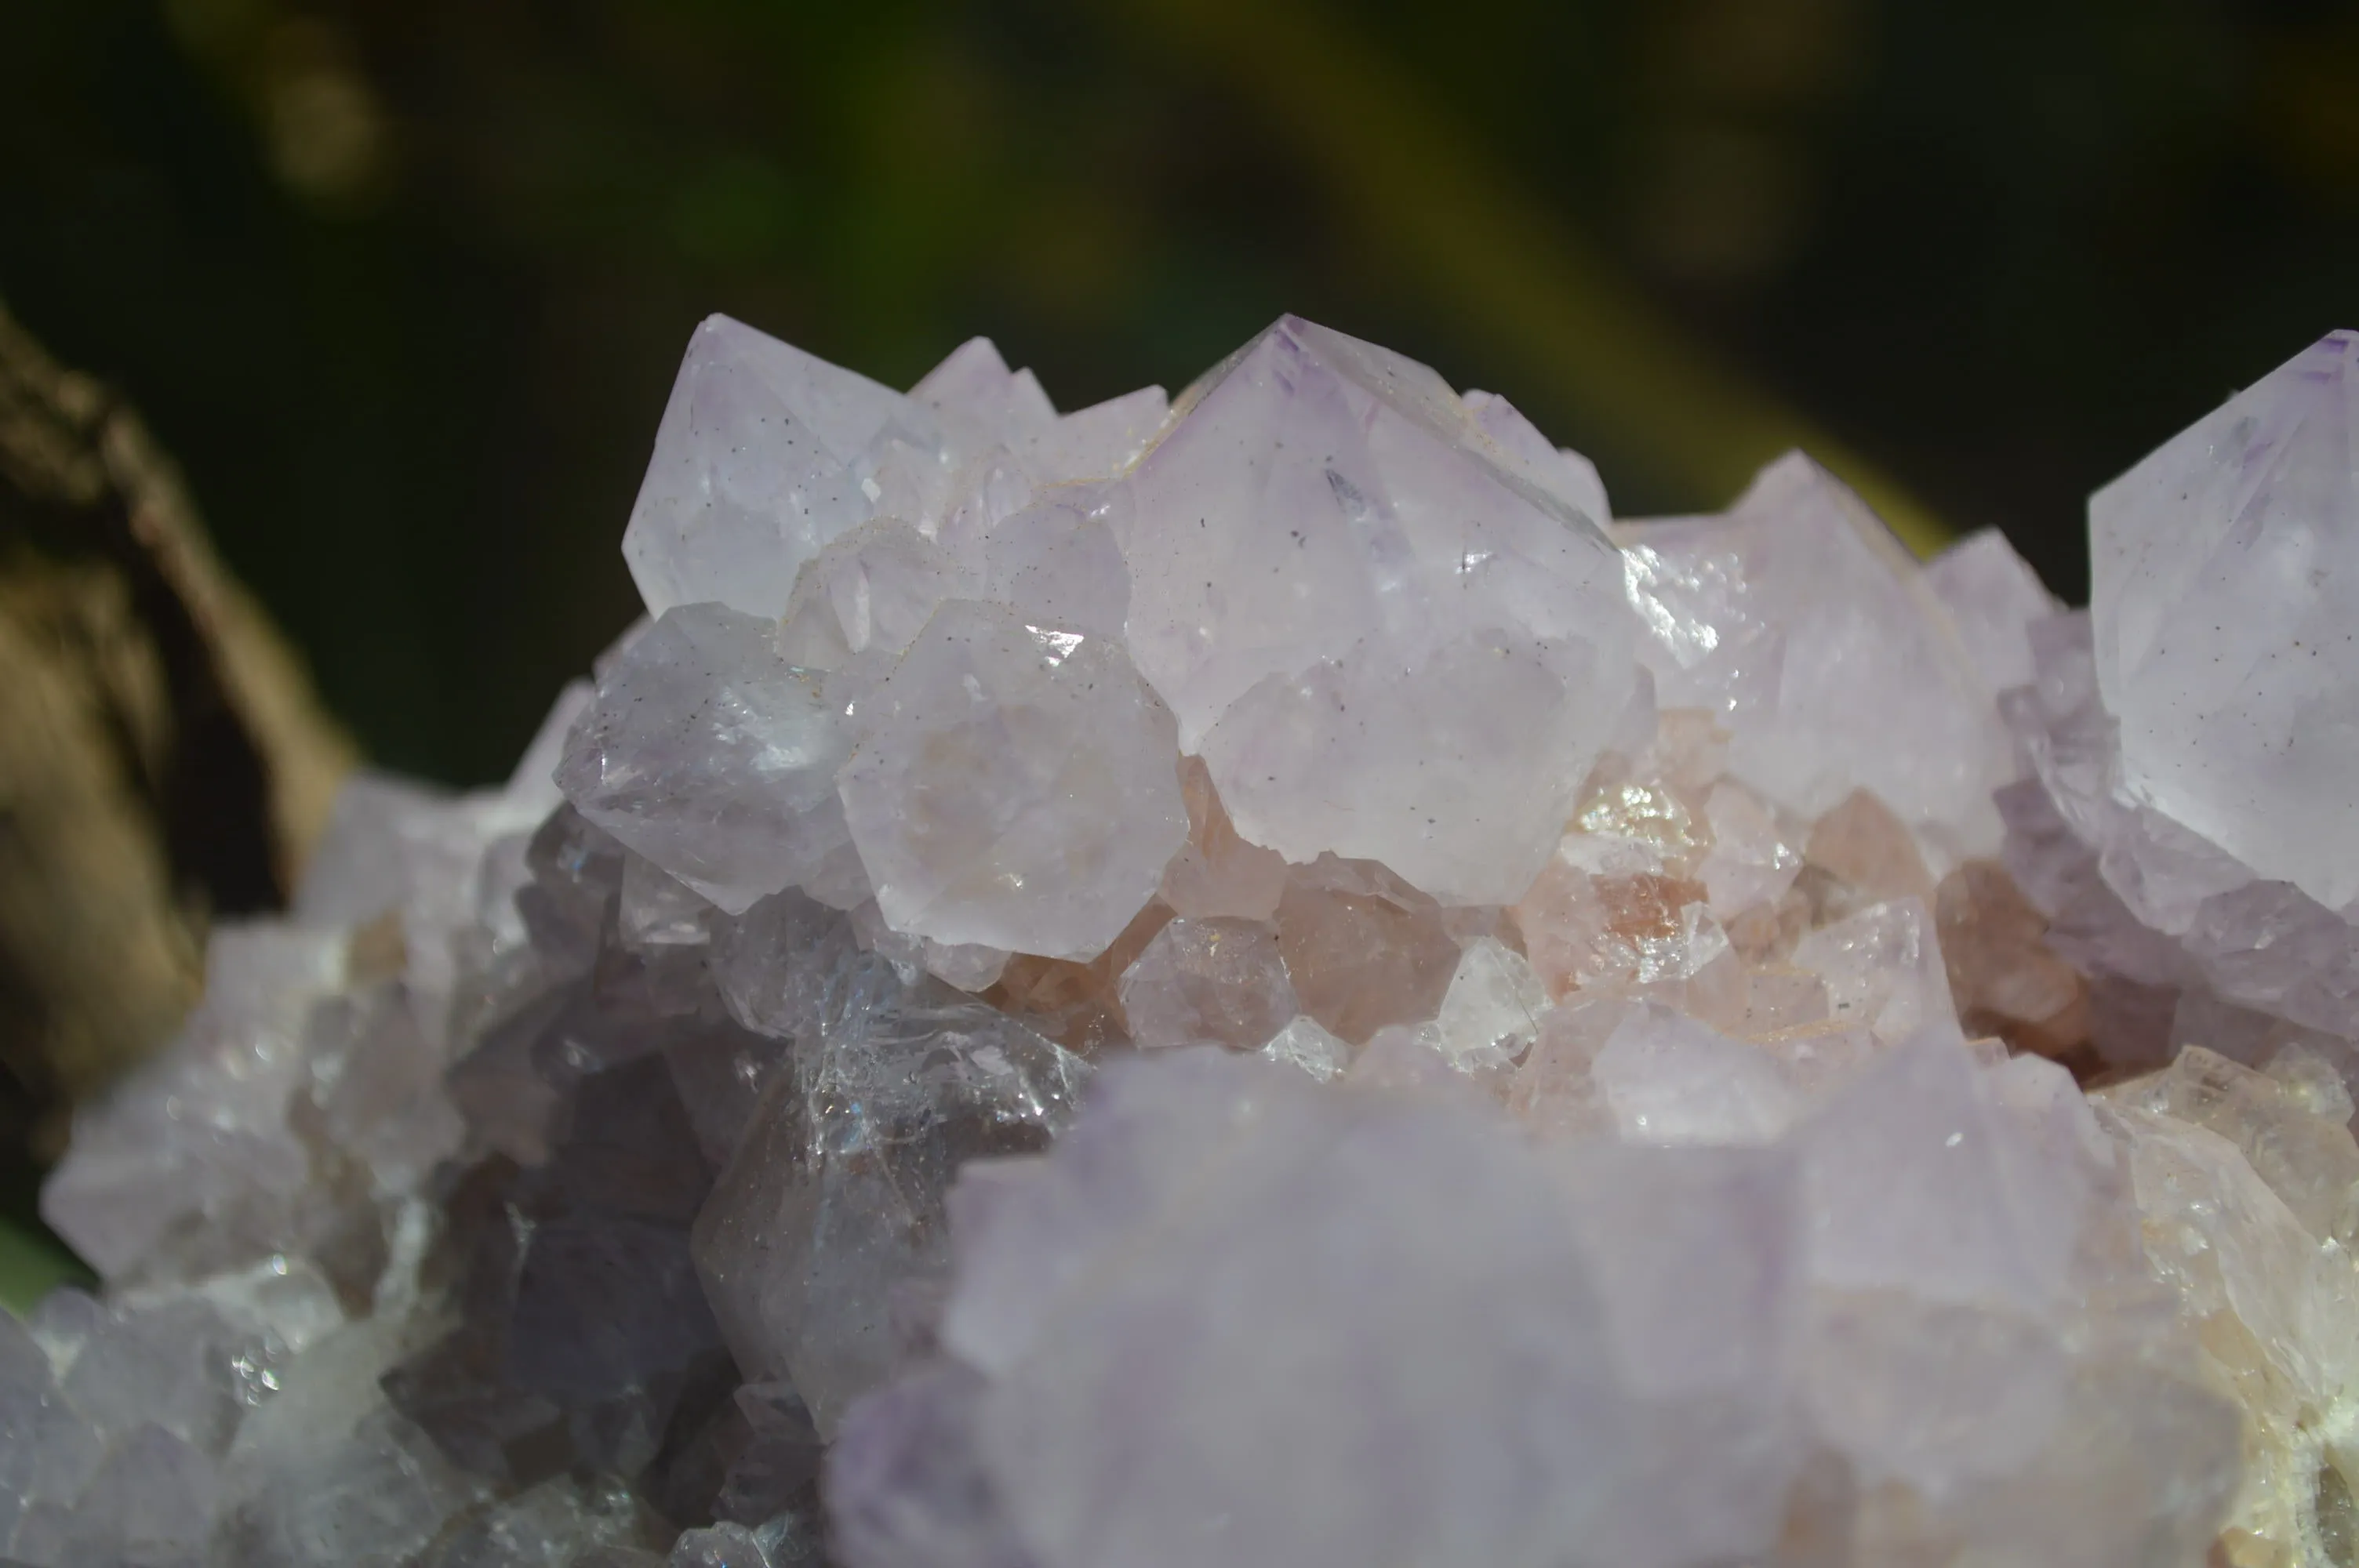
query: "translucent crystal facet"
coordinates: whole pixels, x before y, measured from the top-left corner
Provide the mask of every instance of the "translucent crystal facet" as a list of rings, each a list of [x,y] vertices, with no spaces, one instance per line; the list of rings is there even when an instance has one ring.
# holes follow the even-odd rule
[[[783,657],[775,623],[716,604],[696,604],[667,611],[607,668],[596,699],[569,737],[559,782],[582,815],[676,878],[735,914],[757,898],[821,876],[831,857],[847,853],[850,840],[835,795],[835,778],[852,746],[841,717],[826,700],[818,674],[797,667]]]
[[[1949,852],[1988,852],[1999,837],[1989,794],[2012,775],[2011,751],[1964,644],[1889,531],[1838,480],[1797,453],[1769,466],[1724,517],[1623,524],[1631,596],[1650,635],[1645,645],[1661,703],[1712,708],[1731,730],[1731,772],[1789,810],[1816,817],[1856,787],[1874,790],[1912,827]]]
[[[1147,1047],[1216,1043],[1244,1051],[1257,1048],[1297,1014],[1297,999],[1283,961],[1272,929],[1235,919],[1173,920],[1156,935],[1123,977],[1120,996],[1135,1043]]]
[[[1097,636],[1028,625],[1004,609],[962,600],[938,611],[867,706],[862,747],[843,768],[841,788],[845,814],[886,916],[896,929],[946,943],[976,944],[1060,957],[1088,958],[1104,948],[1149,899],[1187,830],[1170,716],[1117,645]]]
[[[799,567],[824,545],[872,515],[874,503],[862,488],[876,465],[872,449],[889,430],[924,437],[925,412],[886,387],[825,362],[726,317],[715,316],[697,329],[664,414],[647,476],[625,534],[624,554],[652,615],[683,604],[715,601],[749,613],[776,616],[785,609]]]
[[[2359,333],[2333,332],[2162,447],[2090,501],[2097,683],[2120,728],[2124,783],[2130,793],[2239,858],[2262,876],[2289,881],[2331,908],[2359,898],[2359,821],[2344,782],[2359,761],[2351,696],[2359,659],[2342,611],[2359,567]]]
[[[1303,861],[1323,852],[1380,860],[1432,891],[1469,902],[1506,902],[1537,869],[1570,805],[1571,791],[1605,741],[1631,690],[1628,614],[1617,601],[1618,567],[1594,522],[1535,479],[1527,462],[1493,441],[1433,372],[1380,349],[1288,317],[1233,358],[1131,475],[1129,639],[1141,670],[1173,708],[1184,747],[1201,752],[1245,837]],[[1309,794],[1287,782],[1315,774],[1330,783]]]

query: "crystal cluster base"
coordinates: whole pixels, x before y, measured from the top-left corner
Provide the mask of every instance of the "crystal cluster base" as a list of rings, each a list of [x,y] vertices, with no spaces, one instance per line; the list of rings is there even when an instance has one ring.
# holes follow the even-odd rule
[[[2064,611],[1995,533],[1919,566],[1839,480],[1789,454],[1719,516],[1617,521],[1594,470],[1496,398],[1333,330],[1287,318],[1172,401],[1157,388],[1068,414],[977,339],[904,395],[719,317],[693,336],[623,544],[648,613],[563,696],[506,786],[455,796],[383,776],[351,783],[290,915],[216,933],[204,1002],[164,1055],[80,1115],[43,1210],[103,1280],[0,1325],[0,1558],[36,1568],[2353,1568],[2359,1477],[2359,874],[2349,622],[2359,616],[2359,338],[2331,335],[2094,498],[2094,606]]]

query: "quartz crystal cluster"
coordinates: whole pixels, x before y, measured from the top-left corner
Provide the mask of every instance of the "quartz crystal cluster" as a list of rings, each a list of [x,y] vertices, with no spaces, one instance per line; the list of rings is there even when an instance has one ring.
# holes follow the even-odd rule
[[[351,783],[289,915],[215,934],[206,1000],[166,1054],[79,1115],[43,1211],[102,1278],[0,1325],[0,1558],[38,1568],[2351,1568],[2359,1556],[2359,338],[2332,335],[2095,496],[2093,608],[2065,611],[1995,533],[1919,565],[1836,478],[1789,455],[1718,516],[1615,521],[1595,472],[1512,408],[1377,347],[1287,318],[1170,403],[1156,388],[1066,415],[978,339],[904,395],[719,317],[693,337],[623,543],[648,612],[560,703],[506,787],[455,796],[381,776]]]

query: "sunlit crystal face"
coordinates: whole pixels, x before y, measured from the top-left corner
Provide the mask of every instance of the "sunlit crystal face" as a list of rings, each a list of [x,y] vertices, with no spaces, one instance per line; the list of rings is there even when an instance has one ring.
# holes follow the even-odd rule
[[[1708,556],[1689,562],[1676,562],[1650,546],[1635,543],[1623,550],[1625,590],[1650,633],[1671,653],[1682,667],[1693,667],[1721,647],[1723,629],[1689,606],[1727,597],[1741,582],[1740,568],[1730,558]]]

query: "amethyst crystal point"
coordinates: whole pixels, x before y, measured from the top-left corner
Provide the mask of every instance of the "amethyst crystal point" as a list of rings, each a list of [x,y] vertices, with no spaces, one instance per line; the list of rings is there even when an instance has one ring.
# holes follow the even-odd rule
[[[203,1003],[160,1056],[82,1111],[42,1207],[104,1280],[0,1326],[0,1563],[36,1568],[1361,1568],[1387,1563],[1804,1568],[2350,1568],[2359,1458],[2359,984],[2338,627],[2359,615],[2350,333],[2332,335],[2099,494],[2094,613],[2063,611],[1995,533],[1918,567],[1854,494],[1799,454],[1777,460],[1721,516],[1614,523],[1597,473],[1511,407],[1382,349],[1288,317],[1171,404],[1153,387],[1068,415],[980,339],[902,395],[718,317],[693,338],[624,541],[648,613],[560,697],[506,785],[457,795],[372,776],[348,784],[289,918],[216,932]]]
[[[2343,613],[2359,576],[2359,332],[2332,332],[2148,457],[2091,500],[2095,672],[2106,708],[2118,720],[2124,789],[2248,865],[2256,877],[2288,881],[2330,909],[2359,899],[2359,816],[2346,783],[2359,759],[2353,692],[2359,657]]]
[[[903,434],[919,435],[934,422],[920,406],[863,376],[836,368],[728,318],[715,316],[697,329],[658,432],[656,451],[624,537],[624,553],[652,615],[679,605],[714,601],[764,616],[782,611],[800,565],[829,541],[872,515],[874,503],[862,485]]]
[[[1176,713],[1182,746],[1201,753],[1245,836],[1301,861],[1325,852],[1381,860],[1440,896],[1469,903],[1509,902],[1538,869],[1633,688],[1633,622],[1622,599],[1616,554],[1577,501],[1550,487],[1556,473],[1496,443],[1432,371],[1374,345],[1288,317],[1228,362],[1132,472],[1125,546],[1131,574],[1128,637],[1140,668]]]
[[[2106,694],[2097,624],[2089,613],[2071,613],[2035,628],[2036,681],[2007,695],[2003,708],[2036,769],[2036,789],[2010,793],[2009,862],[2069,945],[2069,956],[2099,979],[2150,995],[2145,1023],[2099,1041],[2109,1055],[2129,1065],[2158,1065],[2181,1041],[2167,1029],[2174,998],[2188,994],[2208,1008],[2222,1002],[2308,1032],[2359,1083],[2351,1000],[2359,998],[2359,947],[2350,909],[2322,903],[2334,838],[2320,829],[2311,871],[2272,871],[2247,858],[2261,817],[2276,823],[2311,808],[2297,799],[2254,806],[2241,828],[2150,785],[2153,766],[2129,757],[2140,715]],[[2293,654],[2282,651],[2222,651],[2253,669],[2253,716],[2302,695],[2303,672],[2274,677]],[[2332,724],[2323,707],[2300,728],[2300,748],[2251,772],[2254,788],[2297,774]],[[2270,537],[2300,537],[2308,524],[2257,503],[2250,523]],[[2207,766],[2233,766],[2246,741],[2221,741],[2198,749]],[[2128,507],[2129,479],[2122,479],[2092,507]],[[2317,511],[2318,528],[2350,525],[2350,514]],[[2190,627],[2165,634],[2170,647],[2200,634]],[[2333,579],[2323,565],[2318,582],[2301,592],[2318,595]],[[2104,566],[2100,566],[2100,604],[2107,592]],[[2125,592],[2146,592],[2126,577]],[[2292,608],[2276,624],[2294,625]]]
[[[1864,785],[1948,857],[1989,851],[2000,837],[1989,794],[2012,776],[2012,755],[1983,681],[1934,591],[1882,523],[1834,477],[1796,452],[1770,464],[1724,516],[1623,524],[1630,588],[1649,635],[1641,647],[1663,706],[1711,708],[1730,731],[1730,773],[1790,812],[1815,818]]]

